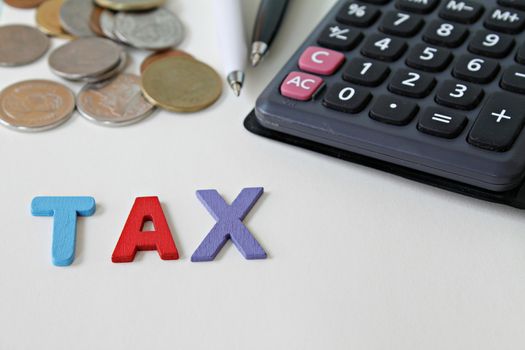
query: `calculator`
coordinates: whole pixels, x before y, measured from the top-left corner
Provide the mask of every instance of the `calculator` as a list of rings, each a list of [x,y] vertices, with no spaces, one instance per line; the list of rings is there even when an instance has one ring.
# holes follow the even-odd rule
[[[366,0],[354,1],[342,0],[337,2],[257,99],[253,117],[262,128],[344,152],[349,152],[388,164],[490,192],[508,192],[523,184],[525,173],[525,134],[522,130],[525,122],[525,0]]]

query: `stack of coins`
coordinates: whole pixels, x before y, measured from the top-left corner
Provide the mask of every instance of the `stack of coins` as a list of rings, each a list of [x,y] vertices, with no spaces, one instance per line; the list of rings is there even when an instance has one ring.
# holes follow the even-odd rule
[[[218,99],[222,91],[222,81],[212,68],[185,52],[174,48],[183,40],[183,26],[177,16],[163,7],[165,0],[59,0],[5,0],[7,4],[20,8],[36,8],[36,21],[38,29],[25,25],[0,26],[0,66],[14,66],[28,64],[44,56],[50,46],[49,36],[71,40],[56,48],[49,56],[48,61],[51,71],[61,78],[74,82],[85,83],[76,97],[69,88],[56,82],[44,80],[33,80],[16,83],[0,91],[0,123],[15,129],[25,131],[38,131],[50,129],[63,123],[72,115],[75,108],[88,120],[104,126],[120,126],[132,124],[148,117],[157,107],[176,112],[193,112],[206,108]],[[129,60],[128,47],[155,51],[142,62],[139,75],[123,73]]]

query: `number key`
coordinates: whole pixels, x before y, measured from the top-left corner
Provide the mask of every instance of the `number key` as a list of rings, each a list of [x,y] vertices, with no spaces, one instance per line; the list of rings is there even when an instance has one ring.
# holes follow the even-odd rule
[[[423,40],[431,44],[454,48],[460,46],[464,41],[468,35],[468,31],[466,27],[458,24],[454,24],[437,20],[433,20],[430,24],[425,32],[423,36]]]
[[[415,72],[407,69],[399,69],[394,75],[388,87],[391,92],[401,95],[416,98],[422,98],[427,96],[431,92],[435,85],[436,81],[433,76],[428,74]]]
[[[453,56],[448,50],[439,48],[431,47],[425,44],[416,44],[409,52],[405,63],[410,67],[421,70],[433,72],[439,72],[445,70],[452,60]]]
[[[470,52],[481,55],[489,57],[498,58],[503,58],[507,56],[510,52],[514,46],[515,42],[513,38],[509,35],[499,34],[483,30],[476,32],[468,48]]]
[[[471,110],[477,107],[483,98],[484,93],[482,89],[478,86],[453,80],[447,80],[442,83],[438,89],[435,100],[438,104],[456,109],[467,110]]]
[[[360,88],[354,87],[341,83],[336,83],[328,89],[328,91],[323,100],[323,105],[329,108],[347,113],[358,113],[364,109],[369,102],[372,96],[369,91]]]
[[[336,17],[337,21],[342,23],[359,27],[369,27],[376,21],[380,14],[380,12],[377,7],[361,3],[357,1],[349,1],[341,8]]]
[[[419,32],[422,27],[424,23],[422,19],[419,16],[401,12],[395,11],[391,11],[385,15],[381,24],[379,27],[379,30],[387,34],[397,35],[398,36],[409,37],[413,36]]]
[[[482,84],[491,82],[496,76],[499,71],[500,67],[499,63],[494,60],[477,57],[472,55],[467,54],[460,57],[457,61],[452,73],[454,77],[463,80]]]
[[[358,57],[351,60],[347,65],[343,73],[343,79],[356,84],[367,86],[379,86],[386,79],[390,72],[389,66],[383,63],[376,62]]]
[[[394,61],[398,59],[403,55],[407,48],[407,45],[405,41],[397,38],[392,38],[384,35],[378,34],[371,34],[365,41],[360,52],[367,57],[385,61]]]

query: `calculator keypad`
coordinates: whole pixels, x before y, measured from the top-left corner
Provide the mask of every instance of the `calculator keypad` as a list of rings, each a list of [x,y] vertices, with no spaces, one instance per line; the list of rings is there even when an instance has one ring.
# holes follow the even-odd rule
[[[336,5],[333,15],[328,17],[284,70],[279,79],[280,93],[284,98],[301,102],[288,104],[295,110],[304,112],[304,119],[292,111],[294,121],[290,125],[291,129],[316,124],[303,137],[309,137],[325,130],[331,130],[315,141],[337,139],[348,137],[348,145],[359,139],[359,148],[347,147],[352,151],[366,150],[366,139],[370,136],[370,147],[385,146],[377,153],[390,154],[406,166],[402,151],[409,158],[414,156],[414,148],[430,152],[414,163],[421,164],[435,160],[427,169],[442,176],[465,166],[460,180],[497,191],[511,187],[511,176],[523,178],[525,174],[525,137],[522,132],[525,121],[525,11],[525,0],[456,1],[450,0],[376,0],[340,1]],[[282,131],[283,118],[274,123],[264,125]],[[500,185],[493,179],[500,171],[506,177]],[[449,163],[449,167],[441,171],[440,166]]]

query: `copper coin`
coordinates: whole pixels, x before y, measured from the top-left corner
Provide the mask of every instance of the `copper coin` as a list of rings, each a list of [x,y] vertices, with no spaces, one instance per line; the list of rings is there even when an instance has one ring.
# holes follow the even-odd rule
[[[105,36],[100,25],[100,17],[104,9],[98,6],[95,6],[91,14],[89,23],[92,31],[99,36]]]
[[[169,50],[165,51],[152,54],[149,56],[145,58],[140,67],[141,74],[142,73],[143,73],[149,65],[161,59],[168,57],[185,57],[192,58],[193,60],[193,56],[183,51],[179,50]]]
[[[69,39],[74,38],[66,32],[61,26],[60,21],[60,10],[64,0],[47,0],[40,5],[37,10],[36,15],[36,19],[37,25],[40,30],[46,34],[53,36]]]
[[[38,6],[43,2],[46,0],[4,0],[5,3],[13,7],[26,9],[30,8],[34,8]]]
[[[28,64],[36,60],[45,54],[49,47],[49,38],[37,29],[36,28],[24,25],[7,25],[0,27],[0,66],[15,66]]]
[[[30,80],[14,84],[4,89],[0,94],[0,123],[20,131],[43,131],[57,126],[69,119],[75,108],[75,100],[73,92],[68,88],[61,84],[52,81],[42,80]]]
[[[137,122],[149,116],[154,111],[155,107],[146,100],[141,93],[140,80],[139,76],[131,74],[121,74],[111,80],[84,86],[77,97],[77,104],[79,112],[87,119],[102,125],[111,126],[122,126]]]

